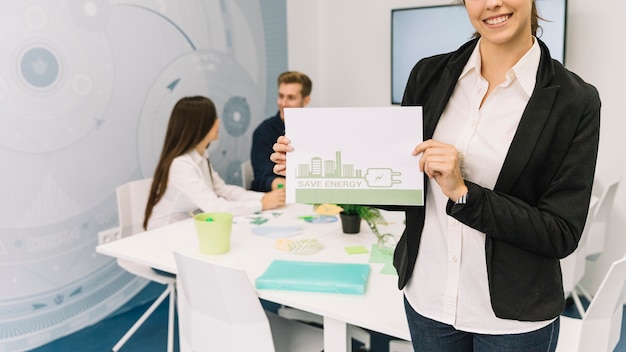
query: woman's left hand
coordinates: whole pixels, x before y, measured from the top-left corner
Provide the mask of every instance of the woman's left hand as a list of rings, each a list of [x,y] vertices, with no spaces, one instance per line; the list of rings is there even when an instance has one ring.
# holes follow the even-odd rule
[[[430,178],[435,180],[439,185],[445,195],[453,201],[457,201],[460,197],[468,192],[467,186],[465,184],[461,171],[462,163],[457,149],[453,145],[444,143],[432,139],[423,142],[416,146],[412,153],[413,157],[422,154],[419,163],[420,171],[424,172]]]

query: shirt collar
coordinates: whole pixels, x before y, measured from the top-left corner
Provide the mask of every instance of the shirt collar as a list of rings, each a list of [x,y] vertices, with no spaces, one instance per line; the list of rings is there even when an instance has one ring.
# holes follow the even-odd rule
[[[208,159],[208,152],[206,149],[201,155],[194,147],[192,150],[187,153],[188,154],[189,154],[193,161],[197,164],[199,164],[207,159]]]
[[[503,84],[506,86],[510,84],[516,78],[518,79],[519,83],[528,96],[531,96],[536,82],[536,76],[541,55],[541,50],[538,43],[538,39],[534,37],[534,42],[530,50],[506,73],[507,79]],[[481,69],[480,42],[480,38],[472,53],[459,78],[460,81],[467,73],[473,70],[480,74]]]
[[[516,65],[507,72],[507,80],[508,80],[516,76],[521,86],[528,95],[531,96],[535,86],[537,73],[541,55],[541,50],[539,46],[537,38],[533,38],[534,42],[530,50],[520,59]]]
[[[479,73],[480,73],[481,67],[481,58],[479,48],[481,39],[479,39],[475,47],[459,78],[460,81],[466,74],[467,74],[471,71],[474,70]]]

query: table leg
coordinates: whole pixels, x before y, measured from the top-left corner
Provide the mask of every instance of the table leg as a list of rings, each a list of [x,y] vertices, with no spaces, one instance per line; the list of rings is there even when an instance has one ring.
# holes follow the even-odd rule
[[[326,316],[323,318],[324,330],[323,328],[324,342],[324,352],[345,352],[348,350],[347,329],[347,323],[345,322],[330,318]]]

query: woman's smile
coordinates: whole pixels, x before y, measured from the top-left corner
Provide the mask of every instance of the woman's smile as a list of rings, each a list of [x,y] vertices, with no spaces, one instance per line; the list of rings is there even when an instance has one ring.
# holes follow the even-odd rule
[[[508,21],[509,19],[512,15],[508,14],[509,15],[502,15],[494,17],[489,18],[484,20],[483,22],[484,22],[488,25],[492,26],[501,24]]]

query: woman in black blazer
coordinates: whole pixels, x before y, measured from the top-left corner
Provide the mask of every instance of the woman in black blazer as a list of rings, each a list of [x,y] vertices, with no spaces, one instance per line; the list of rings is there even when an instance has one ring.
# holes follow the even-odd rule
[[[425,142],[418,145],[412,153],[420,157],[419,166],[425,172],[427,192],[445,197],[447,201],[438,210],[429,212],[429,202],[438,196],[426,197],[425,207],[406,209],[406,229],[394,252],[394,263],[399,275],[398,287],[405,290],[405,303],[415,351],[554,351],[558,335],[558,318],[565,304],[559,260],[576,250],[585,223],[594,175],[599,138],[600,100],[596,89],[552,59],[545,44],[535,37],[538,16],[533,0],[466,0],[465,5],[476,31],[476,38],[452,53],[424,59],[414,66],[407,84],[402,105],[423,105]],[[447,254],[455,242],[449,238],[459,233],[445,226],[428,226],[444,213],[450,221],[462,223],[462,241],[482,243],[475,238],[482,236],[484,251],[481,255],[482,266],[474,263],[455,271],[453,263],[435,273],[453,272],[444,279],[430,281],[428,271],[441,263],[432,263],[417,257],[431,252]],[[498,138],[499,127],[475,128],[457,124],[458,132],[448,132],[451,125],[443,119],[480,125],[505,122],[516,126],[510,140]],[[536,80],[524,105],[523,101],[524,73],[530,66]],[[483,161],[494,159],[487,150],[491,143],[504,150],[501,161],[492,166]],[[487,308],[476,299],[478,308],[467,308],[480,293],[472,285],[479,286],[484,279]],[[495,180],[491,185],[480,184],[482,168],[489,169]],[[464,257],[454,259],[471,261],[478,251],[462,247]],[[459,275],[456,286],[460,293],[449,294],[451,275]],[[520,114],[508,114],[507,104],[520,105]],[[444,299],[434,301],[439,307],[430,307],[432,296],[440,292]],[[468,72],[473,68],[481,71],[467,84]],[[456,105],[470,108],[466,116],[460,116]],[[444,287],[429,290],[422,287],[442,282]],[[447,141],[432,139],[436,133],[448,137]],[[438,241],[427,238],[444,239],[441,248],[433,248]],[[462,301],[456,305],[447,303],[450,298]],[[486,93],[473,91],[477,87],[485,88]],[[476,97],[479,101],[478,107],[471,104]],[[487,136],[488,142],[474,141]],[[420,242],[428,244],[420,249]]]
[[[599,140],[600,100],[597,90],[551,58],[547,46],[535,37],[539,17],[533,0],[465,0],[464,4],[476,32],[475,38],[454,52],[423,59],[412,70],[404,93],[403,106],[423,106],[423,141],[413,151],[425,176],[425,206],[405,208],[407,226],[394,252],[394,263],[399,276],[398,287],[404,290],[406,312],[415,352],[512,351],[555,351],[558,336],[559,316],[565,304],[559,260],[575,251],[581,236],[589,206]],[[286,152],[292,150],[287,137],[280,137],[272,155],[275,173],[284,174]]]

